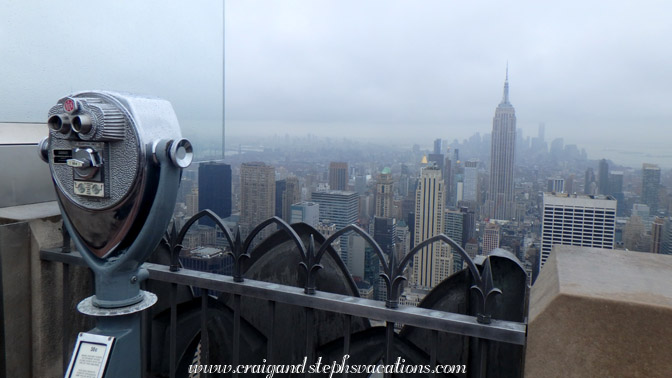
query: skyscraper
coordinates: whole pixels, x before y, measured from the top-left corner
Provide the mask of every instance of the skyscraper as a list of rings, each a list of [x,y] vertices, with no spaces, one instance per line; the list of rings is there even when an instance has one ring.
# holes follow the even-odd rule
[[[574,187],[574,182],[575,176],[572,174],[570,174],[565,180],[565,192],[571,194],[575,192]]]
[[[482,251],[485,256],[489,255],[493,250],[500,247],[501,232],[501,228],[499,224],[495,223],[487,223],[484,230],[483,239],[483,246]]]
[[[353,223],[356,223],[358,218],[359,198],[357,192],[345,191],[329,190],[322,192],[313,192],[311,197],[313,202],[319,204],[320,222],[331,224],[335,224],[337,231]],[[348,235],[345,235],[340,238],[341,242],[341,259],[348,265]]]
[[[608,194],[614,197],[617,201],[617,216],[621,217],[625,215],[625,196],[623,190],[623,171],[611,171],[609,174],[609,190]]]
[[[376,185],[375,202],[375,217],[391,218],[393,209],[393,182],[390,168],[387,167],[382,170],[377,179]]]
[[[227,164],[219,162],[204,162],[199,164],[198,173],[198,210],[210,209],[214,212],[221,218],[227,218],[231,216],[232,206],[232,183],[231,166]],[[201,225],[214,226],[214,222],[208,218],[202,218],[199,222]]]
[[[348,164],[345,162],[331,162],[329,166],[329,186],[331,190],[341,190],[343,191],[347,189],[348,179]]]
[[[554,192],[561,193],[565,192],[565,184],[564,179],[555,177],[553,178],[549,178],[547,181],[547,191],[550,192]]]
[[[394,252],[394,249],[396,237],[396,220],[392,218],[374,217],[374,230],[373,235],[374,239],[379,245],[382,248],[383,252],[389,256]]]
[[[446,185],[446,206],[457,206],[458,183],[463,181],[460,175],[460,164],[459,149],[455,148],[453,151],[453,155],[451,161],[450,159],[451,166],[449,174],[450,174],[450,185],[446,179],[445,173],[444,176],[444,181]],[[443,170],[447,170],[445,166]]]
[[[364,195],[366,191],[366,185],[367,183],[366,176],[362,174],[357,174],[355,177],[355,191],[360,195]]]
[[[275,212],[275,168],[260,162],[241,163],[240,173],[241,185],[240,207],[241,205],[240,223],[245,237],[256,226],[263,221],[274,216]],[[269,228],[262,233],[261,238],[270,235],[271,229]]]
[[[660,252],[658,253],[665,254],[672,254],[672,218],[666,217],[663,221],[661,241],[660,242]]]
[[[397,221],[393,218],[389,218],[373,217],[373,238],[387,256],[389,262],[396,249],[395,243],[397,239]],[[364,269],[366,272],[364,279],[370,282],[374,285],[374,297],[379,300],[384,300],[387,293],[384,280],[380,277],[380,268],[382,265],[379,258],[376,257],[371,247],[367,245],[365,252],[365,265]]]
[[[661,172],[659,167],[657,165],[653,164],[644,163],[642,170],[642,193],[641,198],[643,203],[649,206],[651,214],[656,214],[658,207],[658,202]]]
[[[652,223],[651,236],[651,244],[650,253],[661,253],[661,251],[664,229],[665,219],[660,217],[656,217]]]
[[[465,213],[464,213],[459,210],[445,210],[444,227],[444,234],[449,237],[462,247],[463,244],[463,233]]]
[[[304,202],[295,203],[291,205],[291,214],[289,222],[292,224],[302,222],[310,225],[316,227],[320,220],[319,213],[319,204],[312,202],[306,201]]]
[[[550,150],[550,154],[553,159],[557,160],[561,159],[564,152],[564,139],[562,138],[555,138],[551,143]]]
[[[450,150],[449,148],[444,162],[443,178],[445,185],[445,189],[446,207],[451,206],[452,190],[454,178],[454,173],[453,162],[450,157]]]
[[[275,216],[283,218],[282,205],[282,199],[286,189],[286,180],[277,180],[275,183]]]
[[[476,203],[478,199],[478,160],[469,160],[464,162],[463,187],[463,191],[462,200]]]
[[[587,168],[586,173],[585,171],[584,188],[584,194],[590,195],[595,194],[597,194],[595,182],[595,176],[592,168]]]
[[[475,237],[475,229],[476,215],[474,211],[468,207],[462,206],[459,210],[464,214],[463,223],[462,246],[464,247],[469,240]]]
[[[414,229],[414,246],[427,239],[444,232],[444,219],[445,189],[440,170],[434,165],[430,165],[422,169],[416,192]],[[432,288],[452,273],[450,248],[442,243],[433,243],[415,254],[413,260],[413,283],[422,288]]]
[[[516,121],[515,110],[509,100],[508,67],[502,100],[496,109],[493,121],[491,148],[490,178],[488,196],[486,204],[486,213],[488,217],[498,219],[513,219],[515,212],[514,183],[514,165],[516,130]]]
[[[611,195],[615,195],[623,192],[623,171],[611,171],[609,175],[609,190],[607,194]]]
[[[601,159],[599,163],[598,176],[598,188],[599,194],[605,194],[603,195],[609,194],[609,168],[606,159]]]
[[[433,153],[436,154],[441,154],[442,152],[442,140],[439,138],[434,140],[434,148]]]
[[[636,215],[631,215],[623,228],[622,238],[624,246],[626,250],[644,252],[650,251],[651,247],[651,237],[647,235],[646,228],[642,220],[642,218]]]
[[[569,245],[614,249],[616,206],[616,200],[610,196],[576,195],[544,193],[543,198],[541,255],[539,261],[539,268],[543,267],[550,254],[553,244]]]
[[[548,149],[547,145],[545,141],[545,124],[540,122],[538,129],[538,137],[532,138],[531,143],[531,149],[533,153],[538,154],[540,153],[545,154],[547,153]]]
[[[449,237],[459,245],[462,246],[464,245],[463,237],[464,233],[464,225],[465,213],[459,210],[445,210],[444,227],[444,234]],[[462,269],[463,258],[457,252],[453,252],[453,269],[451,274]]]
[[[285,179],[285,189],[281,198],[281,215],[282,219],[286,221],[290,221],[291,215],[291,207],[292,205],[301,201],[300,188],[298,178],[294,176],[290,176]]]
[[[427,157],[427,161],[430,162],[434,162],[439,169],[440,169],[442,173],[444,170],[444,164],[445,160],[443,154],[429,154]]]
[[[186,214],[184,214],[188,217],[191,217],[195,215],[199,210],[198,209],[198,201],[199,201],[198,197],[198,192],[197,188],[193,188],[191,193],[187,194],[185,200],[186,210]]]

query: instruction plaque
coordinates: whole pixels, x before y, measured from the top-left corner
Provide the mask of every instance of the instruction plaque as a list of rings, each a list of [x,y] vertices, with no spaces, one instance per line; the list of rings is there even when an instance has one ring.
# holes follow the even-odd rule
[[[65,378],[103,378],[114,340],[114,337],[85,333],[80,333],[77,339]]]

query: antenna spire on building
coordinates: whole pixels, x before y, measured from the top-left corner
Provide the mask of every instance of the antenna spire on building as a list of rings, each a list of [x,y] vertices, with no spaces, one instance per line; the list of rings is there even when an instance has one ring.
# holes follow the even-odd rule
[[[504,85],[503,96],[500,106],[504,105],[511,106],[510,102],[509,101],[509,93],[508,72],[508,62],[507,60],[506,71],[505,81]]]

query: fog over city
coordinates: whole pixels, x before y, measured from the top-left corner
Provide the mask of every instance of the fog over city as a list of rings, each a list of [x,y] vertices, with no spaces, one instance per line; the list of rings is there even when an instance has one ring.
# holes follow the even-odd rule
[[[1,4],[0,84],[4,94],[0,103],[1,122],[43,122],[47,111],[59,97],[83,89],[110,89],[150,94],[171,100],[188,138],[218,140],[221,134],[223,19],[225,13],[227,136],[312,135],[391,140],[398,144],[430,146],[432,139],[461,140],[477,133],[490,133],[494,109],[501,99],[507,61],[509,66],[510,98],[516,110],[518,128],[535,137],[539,122],[546,123],[546,140],[560,138],[587,150],[590,159],[607,158],[637,167],[644,161],[671,167],[672,155],[667,153],[672,119],[672,50],[667,47],[672,37],[672,3],[664,1],[610,2],[565,1],[550,4],[531,1],[512,2],[378,1],[226,1],[206,1],[178,2],[144,1],[140,2],[8,1]]]

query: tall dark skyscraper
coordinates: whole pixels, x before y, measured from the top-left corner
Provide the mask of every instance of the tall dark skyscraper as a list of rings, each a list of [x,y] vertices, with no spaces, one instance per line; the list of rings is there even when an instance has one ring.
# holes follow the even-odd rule
[[[198,173],[198,207],[199,211],[206,209],[213,210],[220,218],[227,218],[231,216],[232,206],[232,175],[231,166],[227,164],[219,162],[204,162],[199,164]],[[202,225],[214,226],[214,222],[207,218],[202,218],[198,223]]]
[[[619,171],[613,171],[609,173],[609,192],[606,194],[612,195],[617,201],[617,216],[625,216],[625,196],[623,190],[623,172]]]
[[[434,148],[433,153],[438,155],[442,153],[442,141],[439,137],[438,139],[434,140]]]
[[[584,194],[590,195],[597,194],[597,187],[595,184],[595,177],[594,172],[592,168],[587,168],[586,173],[585,171],[584,190]]]
[[[607,194],[613,195],[619,193],[623,192],[623,171],[611,171],[609,174],[609,190]]]
[[[453,162],[450,156],[450,148],[448,148],[447,154],[444,161],[443,167],[443,171],[442,173],[445,185],[445,199],[446,203],[445,204],[446,208],[452,205],[452,194],[453,190],[452,189],[454,182],[454,175]]]
[[[377,217],[376,215],[374,218],[374,234],[373,232],[374,239],[379,245],[382,248],[383,252],[389,256],[393,253],[394,249],[395,242],[396,236],[396,220],[393,218]]]
[[[606,159],[602,159],[599,163],[598,177],[599,183],[598,181],[599,187],[599,194],[609,194],[609,168]]]
[[[642,170],[642,187],[641,202],[649,206],[650,212],[651,214],[655,214],[658,209],[658,201],[660,182],[661,173],[660,169],[657,165],[653,164],[644,163]]]
[[[445,210],[444,217],[444,234],[461,246],[464,245],[463,239],[465,214],[459,210]],[[452,274],[462,269],[463,260],[459,253],[453,251],[453,265]]]
[[[515,110],[509,100],[508,66],[502,100],[496,109],[493,121],[491,148],[490,178],[488,195],[485,208],[487,217],[498,219],[513,219],[515,212],[514,183],[514,165],[516,130],[516,121]]]
[[[476,217],[475,212],[471,209],[467,207],[461,207],[460,210],[464,215],[463,223],[462,246],[465,247],[467,242],[471,239],[475,237],[475,227]]]
[[[281,199],[282,207],[281,217],[286,221],[289,222],[291,218],[291,207],[292,205],[301,201],[301,190],[298,178],[294,176],[290,176],[285,179],[285,190]]]
[[[345,162],[331,162],[329,166],[329,185],[331,190],[341,190],[343,191],[347,189],[348,179],[348,164]]]
[[[275,183],[275,216],[283,218],[283,204],[282,199],[284,195],[286,188],[286,180],[277,180]]]

